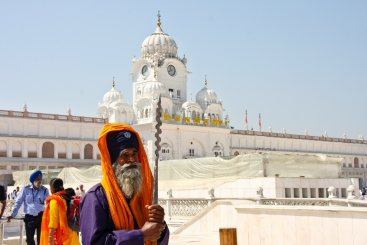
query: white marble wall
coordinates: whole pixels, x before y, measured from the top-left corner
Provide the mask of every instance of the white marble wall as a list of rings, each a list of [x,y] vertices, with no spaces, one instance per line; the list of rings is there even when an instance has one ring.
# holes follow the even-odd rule
[[[322,179],[300,178],[283,178],[265,177],[259,178],[250,178],[238,179],[238,180],[225,183],[219,186],[213,186],[215,191],[214,195],[218,198],[251,198],[256,196],[256,191],[258,187],[262,187],[264,197],[269,198],[285,198],[285,188],[291,188],[292,199],[294,196],[294,189],[299,187],[299,193],[302,193],[302,188],[308,188],[308,198],[311,198],[310,193],[310,188],[323,188],[326,196],[327,198],[327,190],[330,186],[334,186],[341,194],[341,189],[346,188],[351,184],[351,180],[343,178],[335,179]],[[174,190],[173,188],[172,193],[173,197],[178,198],[204,198],[208,196],[208,189],[182,190]],[[159,197],[162,198],[166,197],[166,191],[159,191]],[[299,198],[303,198],[301,194]],[[319,198],[318,194],[315,198]]]
[[[302,244],[309,245],[313,244],[324,245],[331,245],[338,244],[353,245],[366,244],[366,230],[367,210],[360,208],[322,207],[310,207],[258,206],[244,206],[236,208],[238,212],[237,221],[237,237],[238,245],[267,244]]]

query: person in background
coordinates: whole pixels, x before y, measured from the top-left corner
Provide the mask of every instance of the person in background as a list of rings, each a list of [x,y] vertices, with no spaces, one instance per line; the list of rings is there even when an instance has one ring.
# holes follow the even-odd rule
[[[50,187],[52,195],[46,199],[46,207],[42,217],[41,240],[41,245],[78,245],[80,244],[77,232],[71,230],[68,225],[67,217],[69,213],[69,206],[71,200],[64,189],[63,184],[63,180],[59,178],[55,178],[50,181]],[[71,190],[75,193],[73,189]]]
[[[79,196],[83,197],[85,194],[86,193],[84,189],[83,190],[84,185],[82,184],[79,185],[80,189],[80,195]]]
[[[20,189],[18,185],[16,188],[16,197],[18,197],[20,192]]]
[[[45,207],[45,199],[49,196],[49,192],[47,188],[42,185],[42,173],[40,170],[36,170],[30,175],[30,179],[31,184],[23,187],[18,196],[15,202],[11,216],[7,216],[9,222],[17,215],[20,207],[24,203],[24,211],[25,215],[24,219],[26,234],[26,239],[27,245],[35,245],[34,236],[37,229],[37,244],[40,244],[40,231],[43,211]]]
[[[76,192],[75,190],[76,196],[80,196],[81,194],[79,188],[80,187],[76,187]]]
[[[169,230],[164,221],[164,209],[158,204],[152,204],[153,178],[145,151],[139,135],[132,127],[126,124],[108,123],[102,128],[98,142],[98,146],[101,153],[101,161],[103,177],[102,182],[91,188],[81,200],[80,209],[80,225],[82,236],[82,243],[86,245],[94,244],[103,245],[122,244],[137,245],[150,244],[151,241],[156,241],[161,245],[166,245],[169,241]]]
[[[2,206],[1,205],[0,218],[1,219],[5,210],[6,204],[7,195],[6,194],[5,188],[1,183],[0,186],[0,202]]]
[[[12,193],[12,199],[16,199],[17,197],[17,191],[14,189]]]

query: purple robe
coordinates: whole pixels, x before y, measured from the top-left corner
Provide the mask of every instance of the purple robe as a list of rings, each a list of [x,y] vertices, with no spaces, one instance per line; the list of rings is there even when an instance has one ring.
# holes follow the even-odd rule
[[[104,189],[100,183],[91,188],[81,200],[80,207],[80,225],[82,237],[82,245],[103,245],[101,244],[109,245],[144,245],[144,238],[142,230],[137,227],[136,222],[134,222],[136,228],[133,230],[116,230],[114,223],[111,216],[107,199]],[[166,224],[166,228],[161,237],[156,244],[164,245],[168,244],[170,232]]]

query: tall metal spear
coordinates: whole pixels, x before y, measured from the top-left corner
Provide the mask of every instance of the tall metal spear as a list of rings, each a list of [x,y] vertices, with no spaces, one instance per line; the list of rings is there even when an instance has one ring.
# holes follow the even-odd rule
[[[161,149],[160,143],[161,139],[159,135],[163,132],[160,128],[162,124],[161,118],[162,112],[161,114],[162,109],[161,102],[161,96],[159,96],[157,105],[156,114],[156,121],[157,123],[155,127],[156,129],[155,138],[156,136],[155,147],[156,145],[155,155],[156,155],[154,168],[154,172],[153,177],[154,175],[153,195],[152,200],[152,204],[158,204],[158,169],[159,153]],[[154,241],[150,244],[155,245],[156,245],[158,241]]]

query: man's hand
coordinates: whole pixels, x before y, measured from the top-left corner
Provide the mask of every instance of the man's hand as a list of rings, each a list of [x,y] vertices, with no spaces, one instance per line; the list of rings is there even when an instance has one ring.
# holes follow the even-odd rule
[[[144,207],[148,208],[149,214],[149,222],[154,222],[162,224],[164,223],[164,214],[165,216],[164,210],[161,206],[157,204],[154,204],[150,206],[147,205]]]
[[[7,218],[7,222],[11,222],[12,221],[10,220],[14,218],[12,216],[8,216]]]
[[[166,225],[163,223],[146,222],[142,228],[141,230],[142,230],[144,237],[144,241],[155,241],[159,239],[161,235],[161,234],[165,228]]]

